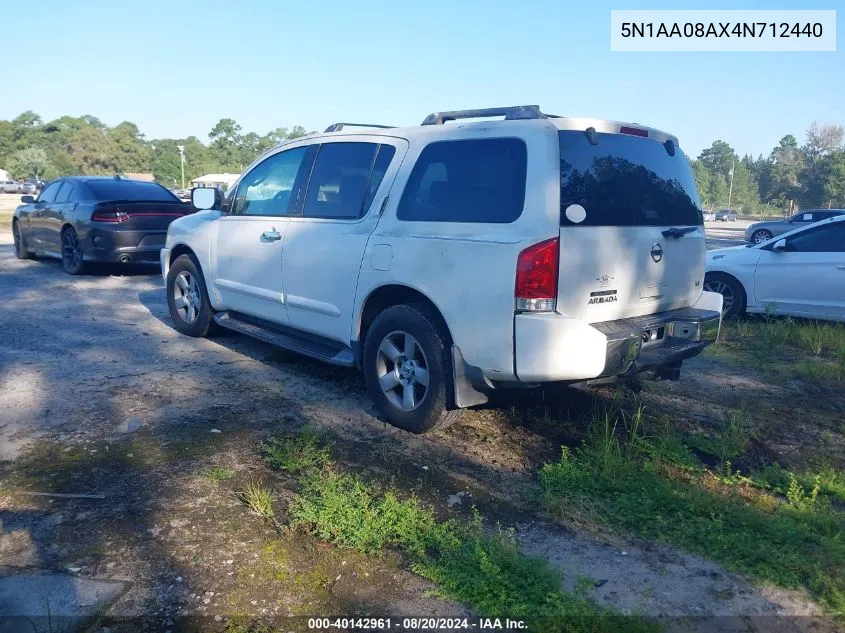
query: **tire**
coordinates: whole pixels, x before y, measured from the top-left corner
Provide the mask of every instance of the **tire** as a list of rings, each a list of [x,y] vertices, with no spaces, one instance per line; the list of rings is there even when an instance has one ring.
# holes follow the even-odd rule
[[[61,258],[64,271],[71,275],[79,275],[85,272],[86,264],[84,261],[82,249],[75,230],[71,227],[67,227],[61,233]]]
[[[194,337],[204,337],[215,330],[213,319],[214,311],[210,303],[206,286],[198,264],[192,256],[185,254],[178,257],[171,266],[168,273],[166,287],[168,308],[176,329],[183,334]]]
[[[769,231],[764,229],[759,229],[754,232],[751,237],[751,242],[758,244],[773,238],[773,234]]]
[[[437,326],[438,321],[429,308],[421,304],[404,304],[388,308],[378,315],[367,331],[363,349],[363,370],[368,390],[382,419],[399,428],[418,434],[448,426],[459,417],[460,409],[449,410],[452,390],[451,357],[443,334]],[[422,376],[426,377],[427,384],[423,383]]]
[[[19,259],[25,260],[34,258],[33,257],[32,253],[28,251],[25,240],[19,225],[19,221],[15,219],[12,224],[12,228],[15,256]]]
[[[707,291],[716,292],[723,295],[723,306],[722,315],[723,319],[730,319],[739,317],[745,312],[746,304],[746,294],[744,289],[740,283],[732,276],[722,273],[707,273],[705,277],[703,289]]]

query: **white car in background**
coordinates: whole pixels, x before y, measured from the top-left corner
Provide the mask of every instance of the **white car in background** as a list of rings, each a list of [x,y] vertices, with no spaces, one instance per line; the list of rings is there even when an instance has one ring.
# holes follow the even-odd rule
[[[704,289],[723,294],[723,316],[727,318],[739,316],[743,313],[770,313],[780,315],[838,321],[845,321],[845,216],[839,216],[801,228],[760,244],[734,247],[709,251],[707,255]]]
[[[0,193],[15,193],[15,194],[19,192],[19,185],[16,181],[12,180],[0,180]]]

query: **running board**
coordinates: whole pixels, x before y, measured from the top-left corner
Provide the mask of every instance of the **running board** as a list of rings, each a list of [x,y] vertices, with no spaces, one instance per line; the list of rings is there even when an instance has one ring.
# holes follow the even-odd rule
[[[337,342],[236,312],[219,312],[214,315],[214,321],[220,326],[257,339],[281,348],[337,365],[351,367],[355,365],[354,354],[349,347]]]

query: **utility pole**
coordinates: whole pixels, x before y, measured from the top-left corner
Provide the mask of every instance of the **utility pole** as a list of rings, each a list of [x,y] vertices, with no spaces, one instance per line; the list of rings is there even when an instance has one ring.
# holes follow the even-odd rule
[[[180,155],[181,169],[181,173],[182,189],[186,188],[185,187],[185,183],[184,162],[184,152],[185,146],[179,145],[177,147],[179,151]]]
[[[732,162],[732,166],[730,172],[729,171],[730,179],[729,192],[728,209],[731,209],[732,189],[733,181],[734,177],[735,159]]]

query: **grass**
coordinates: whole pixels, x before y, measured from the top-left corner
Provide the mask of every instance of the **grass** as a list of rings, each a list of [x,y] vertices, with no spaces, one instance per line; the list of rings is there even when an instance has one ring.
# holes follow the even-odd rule
[[[845,381],[845,324],[773,317],[765,315],[761,318],[752,317],[724,323],[719,342],[711,347],[706,353],[732,360],[742,365],[752,366],[777,376],[806,378],[813,381],[838,383]],[[786,353],[772,354],[774,348],[779,348]]]
[[[219,467],[207,468],[201,472],[202,476],[210,480],[219,482],[228,480],[234,476],[234,472],[232,469]]]
[[[453,519],[439,520],[433,511],[414,496],[403,497],[395,490],[381,488],[358,475],[343,472],[314,434],[277,436],[265,443],[265,454],[270,464],[296,474],[300,489],[289,509],[291,524],[307,530],[321,540],[374,556],[387,549],[401,552],[412,570],[435,584],[438,596],[462,602],[480,615],[530,618],[536,630],[587,631],[656,630],[654,625],[639,618],[615,616],[582,595],[563,592],[561,575],[544,560],[519,553],[513,533],[501,529],[487,530],[477,512],[471,521]]]
[[[254,479],[250,479],[245,484],[243,489],[236,494],[240,500],[257,514],[265,517],[272,518],[275,514],[272,502],[271,491],[267,488],[259,481]]]
[[[753,477],[710,471],[695,462],[677,441],[662,437],[638,440],[613,438],[624,425],[609,414],[595,417],[592,436],[575,452],[564,448],[560,461],[545,464],[539,473],[546,505],[556,514],[583,520],[584,507],[596,515],[590,518],[648,539],[660,540],[718,561],[730,568],[782,587],[803,588],[835,614],[845,614],[845,513],[832,509],[829,495],[840,496],[845,479],[840,472],[799,476],[783,471],[770,471],[758,480],[769,483],[769,490],[762,490]],[[743,441],[742,413],[726,426],[722,448],[716,447],[725,462]]]

